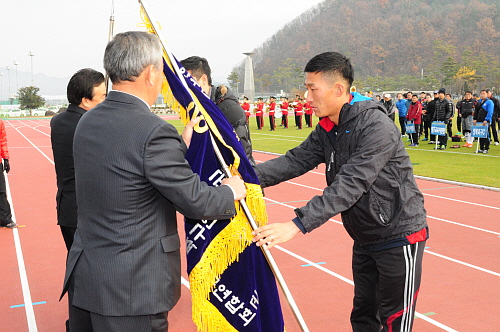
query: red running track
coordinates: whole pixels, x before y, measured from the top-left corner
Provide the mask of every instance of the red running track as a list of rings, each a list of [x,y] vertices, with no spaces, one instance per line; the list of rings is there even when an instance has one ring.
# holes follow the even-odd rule
[[[498,221],[500,193],[491,191],[421,180],[416,181],[424,194],[431,236],[427,244],[421,290],[417,305],[418,314],[414,324],[414,331],[496,331],[500,325],[499,309],[500,305],[500,225]],[[64,322],[67,318],[67,300],[58,301],[64,276],[65,246],[56,223],[55,208],[55,176],[50,143],[49,119],[33,120],[6,120],[12,169],[8,176],[16,220],[21,227],[16,230],[0,229],[2,281],[0,288],[0,332],[37,331],[64,332]],[[350,331],[349,316],[352,304],[351,241],[341,224],[338,216],[308,235],[300,235],[272,252],[311,331]],[[324,167],[319,168],[291,181],[266,189],[269,216],[272,222],[286,222],[294,216],[293,209],[304,205],[312,196],[320,194],[325,185]],[[181,299],[170,315],[170,331],[195,332],[195,328],[191,321],[190,295],[188,290],[184,285]],[[283,296],[283,309],[288,332],[300,330]],[[17,236],[21,248],[25,270],[20,267],[15,242]],[[265,161],[276,156],[255,152],[257,161]],[[182,233],[182,221],[179,216],[179,228]]]

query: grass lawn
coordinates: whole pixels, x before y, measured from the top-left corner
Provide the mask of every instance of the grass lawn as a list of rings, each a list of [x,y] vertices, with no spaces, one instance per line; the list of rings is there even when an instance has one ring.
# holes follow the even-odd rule
[[[414,174],[423,176],[456,181],[500,188],[500,146],[491,145],[489,154],[475,154],[477,141],[472,148],[462,148],[453,149],[448,147],[457,144],[463,145],[465,142],[457,143],[449,141],[447,150],[433,151],[434,146],[421,141],[419,147],[408,147],[407,137],[403,139],[409,155],[414,166]],[[304,128],[298,131],[294,126],[294,118],[289,118],[289,129],[278,126],[275,132],[269,131],[268,119],[266,116],[263,130],[257,130],[255,118],[251,117],[250,122],[250,127],[253,149],[263,151],[283,154],[288,150],[298,145],[305,139],[316,125],[318,118],[314,117],[314,124],[313,128]],[[168,121],[182,131],[180,120]],[[453,133],[457,132],[454,122]]]

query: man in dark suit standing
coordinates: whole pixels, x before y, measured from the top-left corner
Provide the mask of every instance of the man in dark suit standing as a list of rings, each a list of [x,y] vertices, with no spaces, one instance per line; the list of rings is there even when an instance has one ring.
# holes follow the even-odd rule
[[[73,138],[76,127],[81,117],[84,113],[103,101],[106,96],[105,78],[103,74],[92,69],[87,68],[80,70],[73,75],[70,80],[67,87],[67,96],[69,103],[67,110],[53,117],[50,123],[51,129],[51,140],[55,166],[57,182],[56,204],[58,225],[59,225],[68,251],[70,250],[77,226],[77,208],[75,186],[75,179],[73,155]]]
[[[227,219],[236,214],[234,200],[245,198],[246,192],[243,181],[238,177],[226,178],[219,187],[213,187],[203,182],[192,171],[184,156],[190,141],[193,122],[183,134],[184,142],[174,127],[152,113],[149,107],[155,102],[161,88],[163,77],[162,48],[156,35],[140,32],[125,32],[115,36],[105,49],[104,66],[113,84],[112,89],[104,102],[82,116],[75,133],[74,142],[74,154],[79,225],[68,258],[64,290],[73,286],[74,293],[70,315],[70,331],[119,332],[164,331],[168,329],[167,315],[180,297],[180,241],[177,231],[176,210],[192,219]]]

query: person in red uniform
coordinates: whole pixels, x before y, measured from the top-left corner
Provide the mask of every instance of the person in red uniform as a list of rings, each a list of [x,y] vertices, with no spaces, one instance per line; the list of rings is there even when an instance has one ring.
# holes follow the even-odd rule
[[[6,186],[5,178],[3,173],[4,171],[7,173],[10,171],[9,156],[7,145],[7,140],[5,126],[2,120],[0,120],[0,155],[4,162],[1,165],[2,173],[0,177],[0,227],[14,228],[18,226],[12,219],[11,208],[9,203],[7,199]]]
[[[270,102],[268,107],[268,111],[270,126],[270,131],[275,131],[275,112],[276,106],[275,97],[271,96],[270,98]]]
[[[294,104],[295,112],[295,121],[297,125],[298,128],[296,129],[302,129],[302,122],[303,108],[302,99],[299,97],[297,100],[297,102],[295,106]]]
[[[263,108],[264,106],[263,99],[259,97],[258,100],[256,107],[254,109],[255,112],[258,130],[261,130],[263,126],[263,115],[264,111]]]
[[[289,105],[288,98],[286,97],[281,97],[281,101],[282,101],[280,108],[281,108],[282,118],[282,126],[284,126],[284,128],[288,128],[288,111]]]
[[[244,111],[245,112],[247,125],[249,124],[250,110],[250,104],[248,103],[248,99],[247,97],[243,97],[243,101],[241,105],[241,106]]]
[[[312,108],[309,102],[306,101],[303,105],[303,108],[305,116],[306,125],[310,128],[312,127],[312,115],[313,113]]]

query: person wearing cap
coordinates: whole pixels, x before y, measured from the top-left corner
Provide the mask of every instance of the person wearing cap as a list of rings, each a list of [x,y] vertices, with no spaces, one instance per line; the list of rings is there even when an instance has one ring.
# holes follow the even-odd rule
[[[297,129],[301,130],[302,128],[302,120],[303,108],[302,99],[299,97],[297,100],[296,104],[293,106],[295,111],[294,110],[295,117],[295,121],[297,128]]]
[[[313,119],[312,117],[313,113],[311,106],[311,105],[306,99],[304,105],[303,103],[303,107],[305,115],[305,120],[307,127],[311,128],[312,127]],[[304,98],[307,98],[307,95],[305,95]]]
[[[389,117],[393,122],[395,119],[395,106],[394,102],[391,97],[391,94],[387,93],[385,95],[384,93],[384,98],[381,102],[384,106],[387,111]]]
[[[426,97],[426,93],[422,91],[420,94],[420,96],[418,100],[419,102],[423,103],[425,101]]]
[[[276,106],[275,97],[273,96],[270,97],[270,102],[268,107],[268,111],[270,127],[271,128],[270,131],[275,131],[275,112]]]
[[[288,98],[286,97],[281,97],[281,107],[280,105],[282,116],[282,125],[284,128],[288,128],[288,111],[289,105]]]
[[[263,112],[264,114],[263,106],[264,108],[263,98],[259,97],[255,109],[254,107],[254,111],[256,116],[257,128],[257,130],[262,130],[263,126]]]
[[[438,92],[439,97],[436,101],[435,106],[435,111],[433,119],[435,121],[439,121],[448,124],[453,114],[453,106],[451,101],[445,98],[446,91],[443,87]],[[438,137],[439,145],[434,149],[444,150],[447,145],[447,134]]]
[[[242,102],[241,106],[245,113],[246,119],[247,126],[249,124],[250,110],[250,104],[248,103],[248,99],[245,95],[243,98],[243,102]]]

